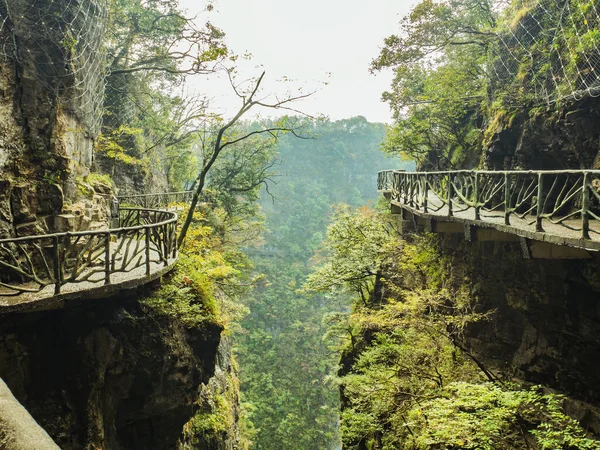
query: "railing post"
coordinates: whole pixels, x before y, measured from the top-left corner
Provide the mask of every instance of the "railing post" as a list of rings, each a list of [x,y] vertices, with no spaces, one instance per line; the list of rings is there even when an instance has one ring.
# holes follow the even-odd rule
[[[510,177],[508,173],[505,173],[504,176],[505,189],[504,190],[504,219],[505,225],[510,225],[510,213],[511,215],[510,204],[511,195],[510,186]]]
[[[111,237],[110,233],[106,233],[105,238],[105,285],[110,284],[111,280],[110,279],[111,272],[110,269],[110,241]]]
[[[177,245],[177,230],[176,223],[174,223],[170,225],[171,231],[171,244],[173,248],[173,258],[176,258],[178,250]]]
[[[170,250],[168,246],[168,224],[166,224],[161,227],[163,246],[164,263],[165,267],[168,266],[168,262]]]
[[[114,272],[115,271],[116,263],[116,258],[117,254],[113,254],[111,258],[110,268],[111,272]],[[119,245],[119,238],[120,240],[123,233],[122,232],[118,232],[116,236],[117,242],[117,249]]]
[[[581,216],[582,222],[582,239],[590,239],[589,232],[589,220],[590,198],[590,185],[590,176],[589,172],[585,172],[583,179],[582,204]]]
[[[449,217],[453,216],[452,200],[453,194],[452,174],[448,173],[447,177],[448,177],[447,183],[448,187],[447,197],[448,209],[448,215]]]
[[[536,213],[536,232],[543,232],[542,220],[543,218],[542,216],[544,212],[544,195],[543,176],[542,172],[538,172],[538,193]]]
[[[426,174],[422,176],[422,183],[423,203],[423,210],[426,214],[428,211],[428,191],[429,191],[428,187],[429,187],[428,183],[427,174]]]
[[[473,172],[474,176],[474,185],[473,183],[474,189],[474,202],[475,216],[475,220],[480,220],[480,212],[479,191],[479,175],[477,171]]]
[[[414,174],[410,174],[412,175],[409,175],[410,180],[409,183],[409,191],[408,189],[409,200],[408,202],[411,207],[414,207],[414,202],[415,180],[416,176]]]
[[[145,233],[145,246],[146,268],[146,275],[149,276],[150,274],[150,228],[146,225],[144,229]]]
[[[406,174],[405,174],[398,172],[395,174],[397,175],[398,185],[397,202],[402,203],[403,203],[403,197],[405,193],[404,191],[404,187],[406,182]]]
[[[58,295],[60,293],[61,285],[61,278],[62,270],[61,257],[59,243],[59,239],[57,235],[53,235],[53,250],[54,270],[55,286],[54,295]]]

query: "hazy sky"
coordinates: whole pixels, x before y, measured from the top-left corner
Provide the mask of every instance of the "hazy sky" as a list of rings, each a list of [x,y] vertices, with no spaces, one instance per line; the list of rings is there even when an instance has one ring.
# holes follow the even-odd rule
[[[408,13],[415,0],[303,0],[294,2],[278,0],[216,0],[214,12],[203,12],[204,2],[196,0],[180,0],[183,7],[191,13],[200,13],[200,19],[206,17],[225,32],[227,45],[237,54],[252,53],[251,63],[242,64],[239,71],[245,78],[259,75],[263,68],[266,72],[264,87],[267,92],[281,92],[284,88],[275,81],[285,76],[294,80],[284,85],[288,88],[303,86],[305,90],[320,89],[313,97],[295,106],[311,114],[326,114],[334,120],[361,114],[371,121],[390,122],[389,107],[380,101],[381,94],[390,85],[391,73],[369,74],[368,69],[371,60],[376,57],[385,37],[397,31],[400,18]],[[214,106],[225,114],[232,111],[235,99],[224,83],[211,82],[209,87]]]

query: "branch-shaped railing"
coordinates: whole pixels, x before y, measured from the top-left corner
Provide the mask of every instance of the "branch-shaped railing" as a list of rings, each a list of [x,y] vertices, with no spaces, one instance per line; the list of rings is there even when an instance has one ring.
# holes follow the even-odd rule
[[[143,194],[120,196],[117,198],[120,205],[127,205],[153,209],[162,208],[175,203],[189,203],[193,197],[194,191],[180,191],[178,192],[174,192],[150,194]]]
[[[119,208],[119,228],[95,231],[58,233],[0,240],[0,297],[17,296],[26,293],[37,293],[53,285],[53,295],[59,295],[66,284],[111,284],[112,278],[138,270],[139,276],[150,275],[152,269],[169,266],[177,256],[176,235],[177,213],[159,210],[135,208]]]
[[[543,232],[546,226],[555,225],[578,232],[581,239],[590,239],[590,233],[600,234],[598,227],[591,226],[590,221],[599,224],[600,218],[600,170],[524,171],[462,171],[426,172],[383,171],[378,175],[378,190],[391,194],[391,201],[425,213],[449,216],[455,216],[478,221],[497,221],[500,217],[505,225],[514,225],[513,220],[520,226],[531,226],[534,231]]]

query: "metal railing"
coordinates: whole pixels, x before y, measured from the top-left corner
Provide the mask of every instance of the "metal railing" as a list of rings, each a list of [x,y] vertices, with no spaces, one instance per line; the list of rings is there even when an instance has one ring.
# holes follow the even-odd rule
[[[148,194],[142,194],[121,196],[117,197],[119,204],[124,205],[135,206],[145,208],[163,208],[174,203],[189,203],[193,197],[194,191],[180,191],[178,192]]]
[[[425,213],[450,216],[459,216],[474,220],[483,221],[502,218],[505,225],[511,225],[512,220],[532,226],[536,232],[543,232],[547,224],[559,225],[567,229],[578,231],[581,239],[590,239],[590,232],[600,234],[590,226],[590,222],[600,221],[600,170],[522,171],[470,171],[466,170],[434,172],[409,172],[388,170],[378,173],[378,190],[391,193],[391,201]]]
[[[119,228],[94,231],[70,232],[5,239],[0,240],[0,297],[16,296],[26,293],[37,293],[52,285],[54,295],[59,295],[64,285],[72,283],[111,284],[113,277],[131,272],[143,267],[136,276],[141,277],[150,275],[152,269],[169,265],[177,256],[176,233],[177,213],[168,211],[136,208],[119,208]]]
[[[382,171],[378,173],[378,179],[377,181],[378,191],[383,192],[391,192],[392,187],[393,183],[393,176],[395,172],[402,172],[404,171],[385,170],[387,171]]]

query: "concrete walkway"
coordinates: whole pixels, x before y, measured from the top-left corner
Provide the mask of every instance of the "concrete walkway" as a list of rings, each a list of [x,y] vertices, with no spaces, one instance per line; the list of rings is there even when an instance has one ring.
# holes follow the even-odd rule
[[[528,215],[521,217],[514,213],[510,215],[510,224],[506,225],[504,221],[504,210],[488,211],[482,208],[479,221],[475,219],[475,210],[459,204],[453,204],[453,216],[448,216],[448,206],[436,195],[430,192],[427,199],[428,209],[426,213],[420,208],[412,207],[406,204],[392,200],[391,204],[404,209],[419,217],[447,222],[456,222],[489,228],[527,238],[558,245],[564,245],[589,250],[600,251],[600,221],[593,220],[589,221],[589,229],[590,239],[583,239],[581,235],[581,219],[569,219],[561,223],[557,223],[561,218],[555,218],[551,221],[546,219],[542,221],[543,231],[536,231],[536,215]],[[391,192],[382,191],[389,196]]]
[[[65,301],[85,297],[90,299],[108,297],[121,290],[134,288],[148,283],[159,278],[172,269],[177,260],[176,258],[169,258],[166,265],[162,262],[157,262],[160,258],[158,252],[151,247],[149,254],[151,261],[149,275],[146,271],[145,258],[142,262],[135,258],[128,258],[125,264],[121,262],[124,257],[123,253],[127,251],[124,247],[116,255],[117,268],[123,269],[111,273],[110,284],[105,284],[104,280],[105,274],[103,270],[104,264],[104,257],[100,257],[94,265],[80,275],[78,279],[86,279],[88,274],[93,274],[88,281],[62,284],[60,294],[55,295],[55,285],[51,283],[38,292],[25,292],[11,296],[11,291],[4,287],[0,287],[0,314],[56,308],[63,306]],[[141,254],[145,255],[145,243],[140,241]],[[19,287],[37,289],[38,285],[21,285]],[[111,243],[111,247],[120,248],[119,243]]]

